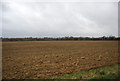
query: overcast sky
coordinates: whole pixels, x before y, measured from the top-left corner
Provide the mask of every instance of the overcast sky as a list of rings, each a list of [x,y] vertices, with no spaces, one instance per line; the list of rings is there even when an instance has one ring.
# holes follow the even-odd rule
[[[2,10],[2,20],[0,21],[0,25],[2,22],[2,37],[53,37],[72,36],[88,36],[92,37],[101,36],[107,35],[105,36],[112,35],[117,36],[118,34],[118,3],[116,2],[49,2],[19,2],[11,1],[9,2],[2,2],[1,7],[0,5],[0,10]]]

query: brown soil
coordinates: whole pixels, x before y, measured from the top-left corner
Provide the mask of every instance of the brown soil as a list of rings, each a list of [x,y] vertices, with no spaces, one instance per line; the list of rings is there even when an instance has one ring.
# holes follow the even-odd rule
[[[105,66],[117,63],[118,61],[118,42],[116,41],[34,41],[30,41],[28,42],[3,42],[2,49],[3,53],[2,54],[3,63],[2,61],[3,77],[3,79],[10,79],[14,78],[19,79],[36,79],[47,78],[53,76],[61,75],[66,74],[79,72],[83,70],[86,70],[98,67]]]

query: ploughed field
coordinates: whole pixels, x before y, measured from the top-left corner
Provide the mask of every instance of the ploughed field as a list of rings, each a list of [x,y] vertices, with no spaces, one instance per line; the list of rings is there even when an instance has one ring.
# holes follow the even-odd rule
[[[2,45],[2,68],[3,74],[2,72],[3,78],[4,79],[10,79],[14,78],[19,79],[37,79],[48,78],[54,76],[58,76],[66,74],[75,73],[85,70],[93,69],[94,68],[101,67],[118,63],[118,41],[27,41],[19,42],[21,41],[17,42],[3,42]]]

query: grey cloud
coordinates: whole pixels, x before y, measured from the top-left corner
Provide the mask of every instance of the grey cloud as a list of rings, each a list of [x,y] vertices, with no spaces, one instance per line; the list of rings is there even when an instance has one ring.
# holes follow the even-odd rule
[[[117,24],[118,24],[117,20],[118,16],[117,11],[117,3],[108,2],[104,3],[95,3],[89,2],[89,3],[65,2],[38,2],[40,3],[32,2],[27,2],[21,3],[13,2],[5,3],[4,1],[3,6],[4,4],[3,11],[3,22],[2,20],[3,28],[3,37],[24,37],[28,36],[39,37],[50,36],[50,37],[69,36],[98,36],[109,35],[113,35],[117,36],[118,32],[118,28]]]

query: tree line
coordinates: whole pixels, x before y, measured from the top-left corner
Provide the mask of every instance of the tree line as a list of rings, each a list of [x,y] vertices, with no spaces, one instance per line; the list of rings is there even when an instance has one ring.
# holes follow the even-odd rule
[[[39,38],[35,37],[37,38],[30,37],[22,38],[2,38],[1,36],[2,41],[56,41],[69,40],[120,40],[120,37],[110,36],[94,37],[75,37],[69,36],[71,37],[61,37],[55,38],[49,37]]]

